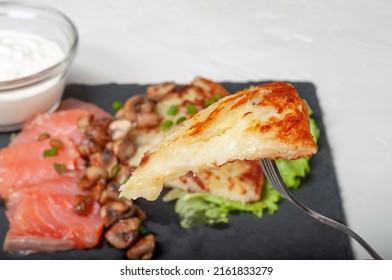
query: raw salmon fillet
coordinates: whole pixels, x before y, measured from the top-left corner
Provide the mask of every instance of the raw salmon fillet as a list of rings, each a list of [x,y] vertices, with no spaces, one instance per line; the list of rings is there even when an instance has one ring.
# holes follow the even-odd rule
[[[48,133],[52,137],[68,136],[75,144],[78,144],[82,136],[82,132],[79,131],[77,124],[78,120],[90,114],[85,110],[79,109],[73,109],[71,110],[59,111],[52,113],[45,113],[39,114],[34,117],[25,123],[23,128],[12,141],[9,146],[17,146],[28,143],[35,142],[39,136],[44,133]]]
[[[106,117],[111,117],[111,115],[102,109],[95,105],[75,98],[68,98],[63,101],[56,112],[50,113],[45,113],[37,114],[25,123],[23,129],[21,130],[10,144],[10,146],[17,146],[23,144],[29,143],[36,140],[39,135],[43,133],[48,133],[51,137],[68,136],[75,144],[79,144],[82,134],[79,130],[77,124],[80,119],[88,115],[91,115],[98,119]]]
[[[0,150],[0,198],[6,198],[7,209],[6,214],[10,224],[3,246],[5,251],[22,253],[26,254],[90,248],[96,246],[100,240],[103,229],[103,222],[100,216],[100,205],[94,201],[90,211],[84,216],[77,214],[74,210],[78,195],[89,195],[88,191],[83,191],[77,186],[81,176],[81,171],[85,169],[85,162],[81,157],[76,146],[84,133],[78,129],[78,121],[82,118],[91,115],[98,118],[111,116],[106,112],[94,105],[74,99],[70,99],[61,106],[62,110],[51,113],[38,114],[26,122],[22,130],[16,137],[9,146]],[[44,151],[50,151],[53,147],[53,139],[62,144],[54,155],[44,155]],[[55,168],[55,163],[65,167],[65,173],[61,172]],[[41,134],[46,134],[47,139],[37,140]]]
[[[81,99],[72,98],[68,98],[64,100],[63,100],[60,105],[57,111],[66,110],[78,109],[82,109],[88,112],[94,116],[94,117],[99,119],[100,118],[111,117],[111,115],[107,112],[94,104],[80,100]]]
[[[62,137],[58,138],[64,145],[63,149],[59,150],[55,156],[44,157],[44,150],[51,149],[50,139],[46,139],[38,141],[36,140],[28,144],[9,147],[0,150],[0,197],[6,198],[12,193],[21,188],[25,188],[42,181],[57,178],[64,176],[57,172],[54,166],[55,163],[64,164],[67,170],[71,172],[84,169],[84,162],[73,142],[66,137]]]
[[[60,251],[72,249],[81,249],[94,247],[98,244],[103,230],[103,222],[99,213],[99,204],[95,202],[90,213],[86,216],[82,216],[74,212],[75,195],[86,194],[77,187],[79,177],[63,176],[59,177],[59,178],[48,180],[13,193],[9,195],[7,202],[7,210],[6,215],[10,223],[10,228],[7,234],[3,245],[4,251],[28,254],[32,253]]]

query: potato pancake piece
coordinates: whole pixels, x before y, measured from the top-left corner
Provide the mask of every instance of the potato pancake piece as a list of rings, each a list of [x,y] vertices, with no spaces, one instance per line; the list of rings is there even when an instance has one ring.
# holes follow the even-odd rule
[[[120,189],[122,197],[134,199],[142,196],[148,200],[154,200],[159,196],[164,184],[180,177],[191,171],[196,174],[201,170],[206,170],[236,160],[258,160],[263,158],[278,159],[297,159],[303,157],[310,157],[318,150],[310,132],[307,105],[302,101],[294,87],[290,84],[281,81],[257,86],[253,88],[240,91],[235,94],[224,97],[215,103],[200,111],[192,117],[179,125],[161,142],[153,149],[145,153],[139,165],[125,184]]]

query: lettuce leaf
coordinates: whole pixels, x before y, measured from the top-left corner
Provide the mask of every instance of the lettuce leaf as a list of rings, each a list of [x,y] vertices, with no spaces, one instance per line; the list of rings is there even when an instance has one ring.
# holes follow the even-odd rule
[[[228,223],[231,211],[240,211],[252,213],[258,217],[262,217],[264,210],[271,214],[278,210],[278,204],[282,197],[273,187],[267,179],[262,191],[262,195],[259,201],[248,203],[243,203],[229,200],[206,193],[190,193],[176,189],[170,190],[162,199],[167,202],[176,200],[175,211],[180,216],[180,223],[182,227],[187,229],[204,224]],[[289,188],[295,189],[299,187],[303,178],[310,172],[309,158],[303,158],[296,160],[276,160],[277,165],[284,181]],[[310,117],[310,130],[314,139],[317,142],[320,132],[314,119]],[[309,112],[312,112],[310,108]]]
[[[281,198],[280,194],[276,192],[270,184],[266,184],[263,190],[262,197],[259,201],[251,203],[243,203],[235,201],[231,201],[223,198],[206,193],[190,193],[176,189],[173,189],[166,194],[163,198],[166,202],[177,199],[175,206],[175,211],[180,217],[180,223],[183,228],[189,228],[203,224],[228,223],[230,212],[237,211],[250,212],[258,217],[262,217],[264,209],[265,210],[272,214],[278,209],[277,203]]]

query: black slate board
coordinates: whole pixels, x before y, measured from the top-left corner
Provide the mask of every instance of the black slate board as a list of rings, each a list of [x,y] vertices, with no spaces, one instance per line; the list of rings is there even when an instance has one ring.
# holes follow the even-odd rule
[[[153,203],[138,198],[137,202],[149,215],[149,219],[145,224],[147,229],[156,235],[157,241],[157,246],[154,258],[159,259],[313,259],[353,259],[349,240],[347,236],[316,221],[305,214],[286,201],[281,201],[278,212],[272,215],[265,213],[261,219],[251,214],[243,213],[238,213],[232,216],[229,225],[203,226],[190,230],[180,229],[178,217],[174,212],[174,203],[163,203],[160,198]],[[311,173],[304,181],[302,186],[293,193],[306,205],[321,213],[338,221],[345,223],[337,182],[320,109],[317,99],[315,87],[310,83],[293,82],[300,95],[306,100],[314,111],[314,116],[321,131],[321,135],[318,143],[319,151],[311,160]],[[125,100],[131,95],[145,92],[145,86],[139,85],[128,85],[108,84],[96,86],[72,85],[67,86],[64,97],[76,97],[96,104],[113,113],[111,105],[114,100]],[[125,252],[111,247],[103,240],[100,245],[93,249],[24,256],[14,254],[10,254],[0,251],[0,259],[125,259]],[[5,207],[0,202],[0,242],[2,243],[8,227],[8,223],[5,216]],[[236,91],[262,82],[250,82],[246,83],[221,83],[226,89],[232,93]],[[0,134],[0,147],[6,146],[9,141],[9,134]]]

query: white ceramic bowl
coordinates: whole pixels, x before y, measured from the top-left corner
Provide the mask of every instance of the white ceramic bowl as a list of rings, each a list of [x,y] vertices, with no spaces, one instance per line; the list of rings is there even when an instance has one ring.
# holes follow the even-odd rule
[[[0,31],[5,30],[13,32],[22,32],[42,37],[58,45],[65,55],[63,59],[53,64],[30,75],[21,77],[11,80],[4,80],[0,81],[0,131],[10,131],[19,129],[27,119],[37,113],[53,111],[57,108],[62,97],[65,85],[68,70],[76,54],[78,42],[78,34],[76,28],[69,18],[62,13],[50,7],[31,3],[21,2],[0,2]]]

